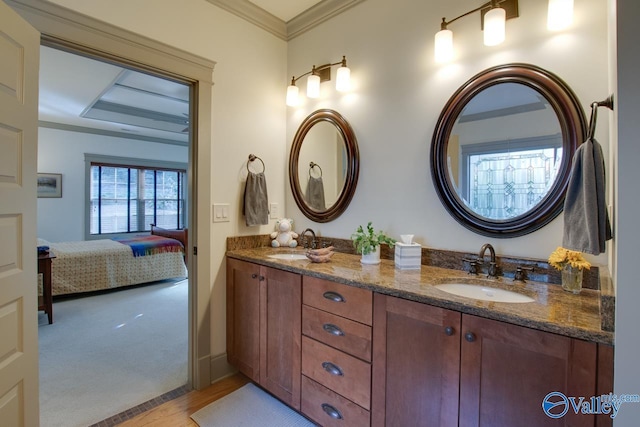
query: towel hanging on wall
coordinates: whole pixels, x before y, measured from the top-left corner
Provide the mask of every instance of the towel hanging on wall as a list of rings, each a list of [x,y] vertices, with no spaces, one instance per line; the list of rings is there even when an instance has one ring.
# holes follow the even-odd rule
[[[268,200],[266,178],[264,174],[265,169],[263,160],[250,153],[247,165],[248,176],[245,185],[243,205],[243,213],[247,226],[266,225],[269,223],[268,216],[269,212],[268,207]],[[263,167],[262,172],[254,173],[249,168],[249,163],[257,159],[261,161]]]
[[[322,168],[316,163],[310,161],[309,176],[307,187],[306,197],[308,203],[311,208],[318,211],[322,211],[326,210],[324,186],[322,178]],[[315,177],[311,174],[315,167],[319,172],[319,176]]]
[[[565,248],[590,254],[597,255],[605,251],[605,242],[612,237],[605,197],[605,175],[604,160],[600,144],[592,137],[580,146],[575,153],[564,204],[564,223],[563,244]]]

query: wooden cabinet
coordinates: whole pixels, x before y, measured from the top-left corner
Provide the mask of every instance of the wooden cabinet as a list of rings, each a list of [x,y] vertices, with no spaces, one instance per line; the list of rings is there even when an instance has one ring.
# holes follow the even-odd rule
[[[323,426],[375,427],[448,426],[474,427],[533,426],[611,427],[611,417],[576,414],[570,409],[561,419],[551,419],[542,411],[542,401],[548,393],[559,392],[571,397],[588,399],[611,392],[613,385],[613,347],[606,346],[380,294],[359,288],[227,258],[227,349],[229,363],[284,402]]]
[[[229,363],[284,402],[297,409],[300,409],[301,353],[301,275],[233,259],[227,259],[227,353]]]
[[[388,296],[374,295],[374,327],[372,426],[484,426],[489,427],[512,426],[595,426],[594,416],[569,414],[560,419],[551,419],[542,410],[542,401],[549,392],[556,391],[572,396],[588,398],[596,395],[597,345],[579,340],[417,303]]]
[[[575,414],[571,409],[562,419],[551,419],[542,410],[542,401],[548,393],[556,391],[569,396],[590,398],[596,394],[596,371],[597,345],[592,343],[505,323],[463,314],[462,331],[460,399],[460,426],[489,426],[493,427],[521,425],[542,426],[594,426],[595,418],[589,415]]]
[[[411,301],[375,294],[374,301],[373,343],[372,427],[449,426],[457,426],[458,416],[458,403],[461,313],[455,312]]]
[[[370,425],[371,385],[372,304],[373,294],[369,291],[307,276],[303,278],[302,343],[302,399],[301,410],[306,416],[325,427],[337,426],[362,427]]]

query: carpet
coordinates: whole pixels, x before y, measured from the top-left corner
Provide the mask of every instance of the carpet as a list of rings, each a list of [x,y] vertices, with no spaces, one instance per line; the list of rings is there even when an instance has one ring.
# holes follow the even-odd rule
[[[39,312],[40,382],[40,427],[85,427],[120,413],[187,383],[188,333],[188,284],[185,280],[175,283],[166,281],[102,294],[62,300],[53,302],[54,323],[49,326],[46,314]]]
[[[316,425],[308,420],[255,385],[249,383],[236,391],[210,404],[190,416],[200,427],[312,427]]]

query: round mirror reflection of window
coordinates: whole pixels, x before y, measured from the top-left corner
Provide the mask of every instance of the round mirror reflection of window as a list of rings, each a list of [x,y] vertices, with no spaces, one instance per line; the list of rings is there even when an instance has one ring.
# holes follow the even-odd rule
[[[435,187],[445,207],[458,222],[477,233],[493,237],[515,237],[532,232],[547,224],[561,212],[573,154],[586,135],[586,120],[577,97],[559,77],[538,67],[527,64],[508,64],[491,68],[476,75],[457,90],[447,103],[440,116],[432,139],[431,168]]]

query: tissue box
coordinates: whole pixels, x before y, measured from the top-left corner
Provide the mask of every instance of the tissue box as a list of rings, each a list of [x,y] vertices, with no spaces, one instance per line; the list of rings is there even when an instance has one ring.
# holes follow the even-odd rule
[[[395,267],[401,269],[421,269],[421,245],[416,243],[407,244],[403,243],[395,243]]]

